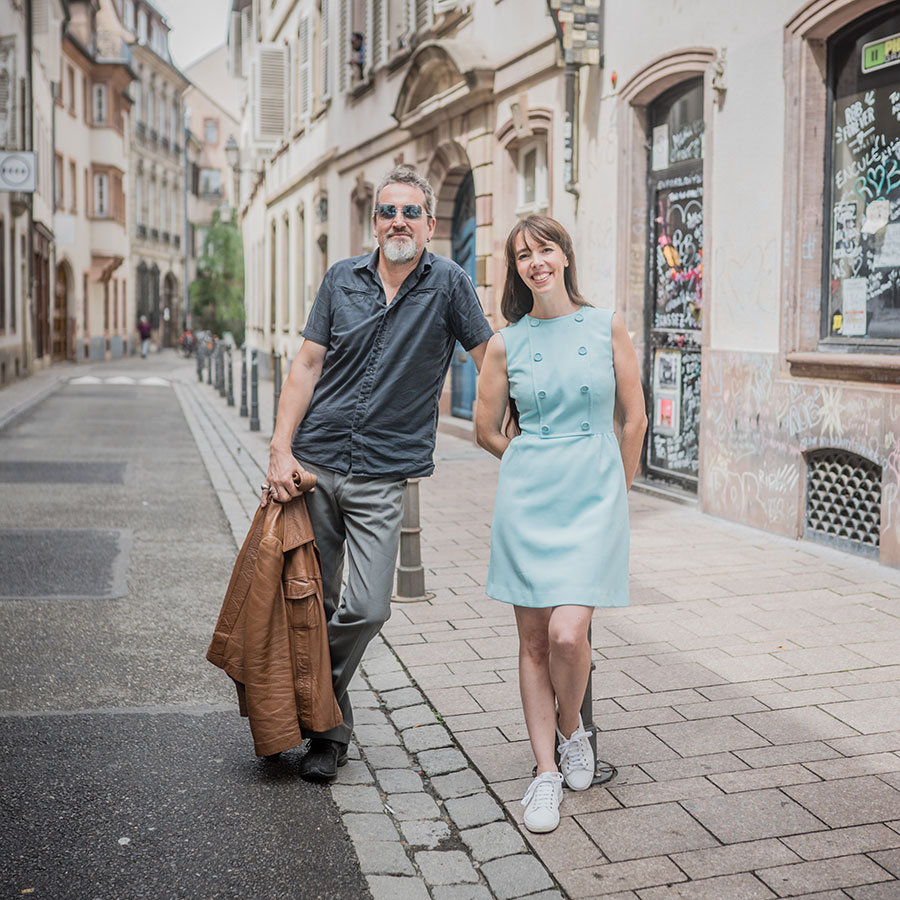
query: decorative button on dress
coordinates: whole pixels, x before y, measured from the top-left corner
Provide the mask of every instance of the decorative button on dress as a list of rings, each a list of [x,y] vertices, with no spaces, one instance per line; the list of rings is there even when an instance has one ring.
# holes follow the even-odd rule
[[[492,598],[524,607],[550,607],[567,604],[590,606],[623,606],[628,604],[628,566],[629,544],[627,493],[620,449],[613,431],[615,388],[611,331],[613,310],[585,307],[574,313],[548,320],[527,316],[500,331],[505,345],[510,392],[519,409],[521,433],[511,441],[501,460],[492,527],[490,565],[486,591]]]

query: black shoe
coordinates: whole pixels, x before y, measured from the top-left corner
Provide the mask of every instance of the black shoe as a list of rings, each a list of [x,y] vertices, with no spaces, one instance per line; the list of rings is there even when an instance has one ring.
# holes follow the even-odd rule
[[[300,761],[300,774],[302,778],[312,781],[331,781],[336,777],[338,767],[346,765],[348,744],[324,738],[312,738],[307,752]]]

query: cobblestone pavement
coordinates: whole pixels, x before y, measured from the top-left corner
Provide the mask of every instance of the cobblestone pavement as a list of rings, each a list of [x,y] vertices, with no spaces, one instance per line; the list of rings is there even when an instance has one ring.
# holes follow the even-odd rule
[[[464,440],[441,434],[435,475],[421,483],[423,561],[432,601],[396,605],[391,620],[370,649],[354,688],[359,709],[356,754],[332,789],[375,899],[427,898],[604,897],[612,900],[725,900],[788,897],[810,900],[884,900],[900,897],[900,571],[811,543],[791,541],[704,515],[694,508],[632,491],[632,603],[625,609],[598,610],[593,621],[593,709],[600,756],[618,766],[619,776],[607,787],[566,794],[558,831],[536,837],[517,827],[532,763],[518,697],[513,610],[484,596],[497,462]],[[169,357],[169,371],[238,543],[255,508],[271,426],[271,382],[260,393],[261,432],[253,434],[234,409],[184,363]]]

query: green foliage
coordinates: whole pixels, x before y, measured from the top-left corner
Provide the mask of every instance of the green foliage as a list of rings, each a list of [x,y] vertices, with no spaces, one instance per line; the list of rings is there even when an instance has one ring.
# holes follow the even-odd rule
[[[245,312],[243,300],[244,282],[244,268],[241,236],[232,213],[230,219],[222,219],[220,211],[216,209],[211,225],[207,230],[198,264],[197,276],[189,287],[194,331],[207,329],[221,336],[227,331],[231,331],[238,346],[244,341]]]

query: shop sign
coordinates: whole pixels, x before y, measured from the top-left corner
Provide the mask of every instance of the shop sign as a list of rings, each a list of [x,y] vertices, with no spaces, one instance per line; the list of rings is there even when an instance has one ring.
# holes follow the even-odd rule
[[[13,192],[13,191],[31,193],[35,191],[35,173],[36,169],[34,151],[16,151],[14,152],[0,152],[0,191]]]
[[[861,61],[862,72],[865,74],[900,63],[900,32],[890,36],[867,43],[863,46]]]

